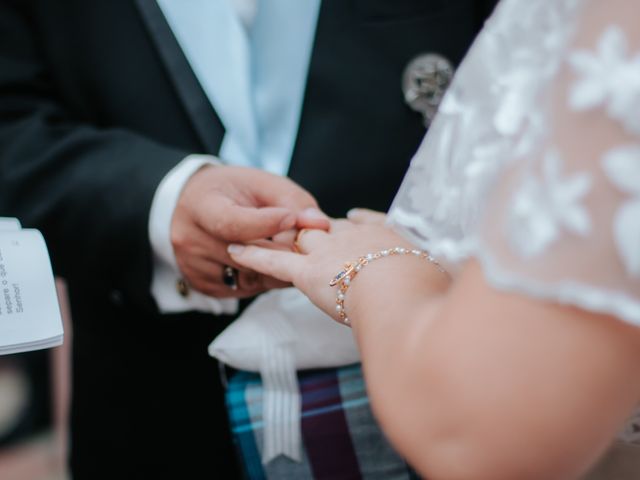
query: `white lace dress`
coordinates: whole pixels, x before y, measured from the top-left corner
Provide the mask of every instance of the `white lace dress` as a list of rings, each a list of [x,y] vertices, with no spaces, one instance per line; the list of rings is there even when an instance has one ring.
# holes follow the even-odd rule
[[[389,221],[415,243],[429,250],[453,271],[471,255],[480,261],[486,278],[494,287],[607,314],[640,327],[640,28],[640,2],[636,0],[503,0],[483,29],[460,68],[390,210]],[[640,443],[640,423],[631,422],[621,435],[624,441]]]

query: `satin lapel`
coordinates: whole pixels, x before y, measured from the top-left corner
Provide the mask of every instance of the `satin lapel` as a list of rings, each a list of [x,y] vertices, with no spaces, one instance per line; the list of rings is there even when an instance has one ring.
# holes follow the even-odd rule
[[[177,94],[184,106],[203,145],[205,153],[218,154],[224,133],[224,128],[198,81],[164,16],[162,11],[155,0],[134,0],[144,22],[173,83]]]

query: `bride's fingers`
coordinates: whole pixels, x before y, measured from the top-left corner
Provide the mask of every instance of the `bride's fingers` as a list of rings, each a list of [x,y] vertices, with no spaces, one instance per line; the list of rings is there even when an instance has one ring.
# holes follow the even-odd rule
[[[344,219],[331,220],[331,230],[330,230],[332,234],[339,233],[343,232],[350,229],[353,229],[354,227],[353,223],[348,220]]]
[[[323,230],[309,229],[301,229],[296,235],[294,239],[293,244],[296,250],[301,253],[308,253],[316,248],[326,241],[330,234]],[[331,225],[333,231],[334,220]]]
[[[298,231],[293,229],[281,232],[277,234],[272,237],[272,241],[276,244],[291,247],[293,246],[293,242]]]
[[[277,241],[275,236],[270,240],[258,240],[250,242],[249,244],[268,249],[281,251],[285,251],[290,252],[291,250],[291,242],[288,243],[283,241]],[[288,232],[282,232],[283,234]]]
[[[323,212],[315,208],[308,208],[298,214],[296,226],[299,229],[307,228],[312,229],[328,230],[330,225],[330,218]]]
[[[228,252],[232,259],[239,264],[282,281],[293,283],[295,278],[299,275],[303,265],[304,257],[288,251],[274,250],[263,248],[253,245],[245,245],[233,244],[228,246]]]
[[[345,220],[330,220],[330,221],[326,228],[321,229],[303,228],[297,230],[293,229],[284,231],[277,234],[272,237],[272,242],[277,245],[291,249],[292,247],[301,248],[300,242],[301,236],[312,230],[317,230],[324,233],[324,232],[329,231],[332,233],[341,230],[340,225],[345,223]]]
[[[347,214],[347,218],[351,221],[355,223],[362,224],[384,224],[386,217],[385,213],[363,208],[355,208],[350,210]]]

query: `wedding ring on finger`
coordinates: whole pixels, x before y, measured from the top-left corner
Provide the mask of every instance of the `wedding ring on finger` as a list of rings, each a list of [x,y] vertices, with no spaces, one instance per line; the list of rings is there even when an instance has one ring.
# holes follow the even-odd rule
[[[232,290],[238,290],[238,270],[230,266],[224,265],[222,272],[222,282]]]
[[[297,253],[302,253],[300,242],[301,239],[304,234],[310,230],[306,228],[303,228],[298,231],[294,239],[293,244],[293,250]]]

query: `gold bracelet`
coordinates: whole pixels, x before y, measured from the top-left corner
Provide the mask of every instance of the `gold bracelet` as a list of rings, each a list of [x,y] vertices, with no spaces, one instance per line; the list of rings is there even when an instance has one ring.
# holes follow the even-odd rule
[[[339,317],[339,321],[345,325],[350,326],[350,321],[347,315],[344,304],[347,291],[352,281],[361,270],[372,261],[391,256],[404,255],[413,255],[419,258],[424,259],[434,265],[443,273],[447,274],[446,270],[426,251],[417,249],[409,249],[401,247],[395,247],[390,249],[367,254],[361,257],[356,261],[346,263],[341,271],[330,280],[329,286],[338,286],[336,301],[336,311]]]

